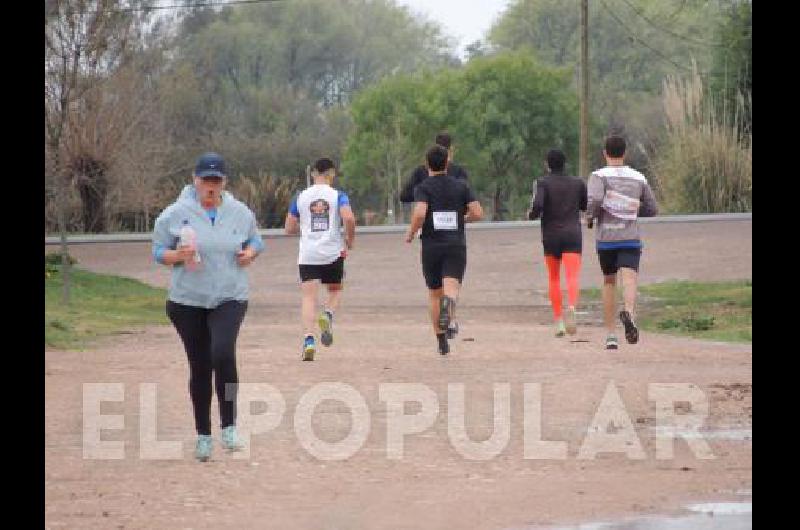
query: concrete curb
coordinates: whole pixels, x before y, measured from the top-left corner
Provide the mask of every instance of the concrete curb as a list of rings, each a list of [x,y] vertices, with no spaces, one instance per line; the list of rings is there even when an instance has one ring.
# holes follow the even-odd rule
[[[686,223],[732,221],[752,220],[752,213],[726,213],[723,214],[667,215],[649,218],[643,218],[638,221],[645,224],[658,223]],[[147,242],[151,241],[151,233],[125,233],[103,234],[71,235],[67,237],[68,244]],[[518,228],[530,228],[540,226],[540,220],[535,221],[508,221],[472,223],[467,225],[468,231]],[[408,225],[381,225],[377,226],[363,226],[357,227],[357,234],[376,234],[401,233],[405,231]],[[285,235],[282,229],[259,229],[260,236],[267,238],[294,237]],[[58,245],[61,239],[57,236],[45,236],[45,245]]]

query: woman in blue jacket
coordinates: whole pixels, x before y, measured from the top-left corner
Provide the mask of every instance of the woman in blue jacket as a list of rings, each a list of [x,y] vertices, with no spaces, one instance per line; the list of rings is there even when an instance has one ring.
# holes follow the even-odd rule
[[[208,461],[212,450],[210,415],[213,373],[220,414],[223,446],[229,450],[239,450],[241,446],[236,430],[236,393],[238,381],[235,352],[237,336],[247,308],[248,280],[245,269],[264,248],[253,212],[224,189],[226,182],[225,162],[217,153],[207,153],[199,158],[194,173],[194,182],[184,188],[178,199],[164,210],[156,220],[153,236],[153,256],[156,261],[172,268],[166,312],[181,338],[188,357],[190,375],[189,386],[198,436],[195,455],[199,461]]]

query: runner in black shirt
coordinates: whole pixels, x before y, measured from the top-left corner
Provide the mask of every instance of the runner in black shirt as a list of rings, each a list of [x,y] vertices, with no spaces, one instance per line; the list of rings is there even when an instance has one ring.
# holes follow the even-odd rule
[[[537,180],[528,216],[531,221],[541,216],[541,228],[545,259],[549,277],[549,293],[556,326],[556,336],[560,337],[567,333],[572,334],[576,333],[576,318],[575,314],[579,291],[579,280],[582,246],[582,236],[580,224],[580,211],[587,211],[587,187],[585,182],[577,177],[564,175],[565,156],[561,150],[553,149],[548,152],[547,157],[548,175]],[[560,270],[562,261],[565,267],[568,291],[568,307],[565,315],[562,311],[562,297],[560,279]]]
[[[452,162],[452,159],[454,150],[451,137],[448,133],[442,132],[436,136],[435,143],[447,149],[448,153],[447,175],[451,176],[467,183],[468,175],[463,167]],[[415,202],[414,189],[422,182],[428,178],[428,170],[426,165],[419,165],[413,172],[411,177],[402,190],[400,194],[400,201],[404,203]]]
[[[424,279],[429,290],[430,312],[433,326],[438,342],[439,353],[443,355],[449,353],[447,331],[454,316],[455,306],[466,265],[466,250],[465,223],[482,219],[482,209],[469,186],[464,182],[446,174],[448,153],[443,147],[436,145],[429,150],[426,159],[430,177],[423,181],[415,190],[416,203],[406,238],[406,243],[411,243],[418,230],[422,227],[422,248],[421,257]]]

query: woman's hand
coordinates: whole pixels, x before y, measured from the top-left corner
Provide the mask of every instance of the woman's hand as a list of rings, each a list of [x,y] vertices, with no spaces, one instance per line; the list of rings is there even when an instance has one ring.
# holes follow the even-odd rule
[[[186,245],[178,246],[175,252],[175,257],[176,261],[185,263],[189,262],[194,259],[196,249],[192,246]]]
[[[238,264],[242,267],[247,267],[256,259],[257,253],[249,246],[245,249],[237,252],[237,258]]]
[[[187,245],[182,245],[173,250],[168,250],[164,251],[162,259],[163,264],[171,266],[189,263],[194,259],[195,248]]]
[[[194,246],[182,245],[173,250],[169,249],[164,251],[162,256],[161,263],[168,266],[174,266],[174,265],[191,263],[193,261],[196,250]]]

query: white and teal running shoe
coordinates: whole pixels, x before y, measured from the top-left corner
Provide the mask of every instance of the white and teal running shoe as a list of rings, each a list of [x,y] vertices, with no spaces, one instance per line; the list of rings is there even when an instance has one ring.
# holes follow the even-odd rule
[[[225,449],[230,452],[242,450],[243,446],[240,440],[235,426],[231,425],[222,429],[221,436],[222,444]]]
[[[211,455],[213,444],[213,439],[211,435],[198,435],[195,452],[195,458],[201,462],[205,462],[209,460]]]

